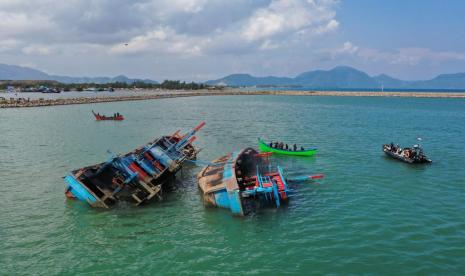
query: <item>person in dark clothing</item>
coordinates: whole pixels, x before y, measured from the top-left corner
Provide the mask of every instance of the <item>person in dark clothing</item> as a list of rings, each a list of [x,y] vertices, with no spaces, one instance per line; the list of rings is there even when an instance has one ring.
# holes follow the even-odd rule
[[[297,151],[297,145],[295,143],[293,146],[293,150],[296,151]]]
[[[301,151],[304,151],[304,147],[302,145],[301,147]]]
[[[285,144],[285,149],[288,150],[289,149],[288,144]]]
[[[269,145],[269,147],[273,147],[273,142],[270,142]]]

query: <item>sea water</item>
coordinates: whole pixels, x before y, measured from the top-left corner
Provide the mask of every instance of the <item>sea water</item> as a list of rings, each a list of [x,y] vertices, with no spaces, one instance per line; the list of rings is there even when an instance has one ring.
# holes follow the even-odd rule
[[[0,274],[91,274],[226,273],[278,274],[285,273],[357,274],[366,273],[396,274],[403,273],[428,274],[465,274],[465,100],[405,98],[270,96],[224,96],[220,97],[196,97],[109,103],[0,110]],[[277,209],[264,209],[248,217],[235,217],[227,210],[203,207],[195,176],[202,168],[187,163],[178,175],[172,192],[165,195],[164,200],[142,207],[123,206],[110,210],[91,209],[86,203],[65,199],[63,178],[70,170],[107,160],[107,149],[115,153],[128,151],[159,136],[191,128],[205,120],[207,125],[198,133],[195,145],[202,149],[198,159],[207,161],[229,152],[250,146],[257,147],[257,138],[319,148],[318,154],[311,158],[276,156],[271,157],[282,166],[289,177],[305,174],[324,173],[325,179],[292,185],[293,193],[287,205]],[[416,137],[422,137],[422,145],[433,163],[429,165],[409,165],[387,158],[381,151],[382,144],[393,142],[405,146],[417,143]],[[95,122],[90,110],[105,114],[122,113],[126,119],[121,122]]]

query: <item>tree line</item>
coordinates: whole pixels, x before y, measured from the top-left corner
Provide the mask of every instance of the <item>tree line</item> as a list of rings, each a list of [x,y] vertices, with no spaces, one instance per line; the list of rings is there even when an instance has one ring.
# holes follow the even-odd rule
[[[100,83],[62,83],[55,81],[50,81],[46,80],[42,81],[32,81],[27,80],[23,81],[0,81],[0,90],[5,90],[10,86],[27,92],[27,89],[45,87],[62,91],[82,91],[90,88],[94,88],[99,91],[107,90],[111,88],[114,89],[131,89],[135,88],[146,89],[156,89],[179,90],[217,89],[215,87],[202,83],[180,81],[178,80],[165,80],[161,83],[152,83],[140,81],[135,81],[131,83],[124,82]]]

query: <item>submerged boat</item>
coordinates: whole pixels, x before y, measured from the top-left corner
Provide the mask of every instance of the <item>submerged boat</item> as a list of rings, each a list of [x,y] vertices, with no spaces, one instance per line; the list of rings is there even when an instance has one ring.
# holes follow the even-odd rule
[[[107,116],[98,114],[100,113],[95,113],[93,110],[92,112],[97,122],[98,121],[102,121],[109,120],[120,121],[124,120],[124,119],[123,115],[119,114],[120,113],[116,113],[112,116]]]
[[[288,201],[288,194],[289,190],[285,179],[281,167],[277,166],[272,166],[269,159],[270,153],[260,153],[251,148],[247,148],[240,151],[231,153],[214,160],[198,174],[198,184],[203,194],[203,198],[205,206],[213,206],[230,209],[233,214],[240,215],[246,215],[254,211],[261,206],[271,206],[278,207],[284,202]]]
[[[122,200],[137,205],[148,202],[154,198],[161,197],[161,192],[165,184],[169,183],[186,160],[195,159],[198,151],[193,147],[192,143],[196,138],[195,134],[206,124],[203,122],[185,135],[180,135],[178,131],[171,135],[158,138],[153,141],[126,154],[113,156],[105,162],[75,170],[64,178],[66,185],[65,193],[67,197],[84,201],[94,207],[110,208]]]
[[[390,144],[383,144],[383,152],[390,157],[410,164],[419,163],[430,163],[433,161],[424,154],[422,149],[419,145],[415,145],[411,148],[402,148],[398,145]]]
[[[317,149],[299,150],[295,151],[283,149],[272,147],[259,138],[258,140],[259,146],[259,150],[262,152],[270,152],[274,153],[287,155],[302,156],[312,156],[317,153]]]

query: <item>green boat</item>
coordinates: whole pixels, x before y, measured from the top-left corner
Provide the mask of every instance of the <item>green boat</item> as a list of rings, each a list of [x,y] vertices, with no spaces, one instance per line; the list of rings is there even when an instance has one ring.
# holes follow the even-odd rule
[[[296,151],[282,149],[278,149],[271,147],[264,142],[264,141],[259,138],[258,140],[259,144],[259,150],[262,152],[270,152],[274,153],[287,155],[302,156],[313,156],[317,151],[317,149],[313,149]]]

